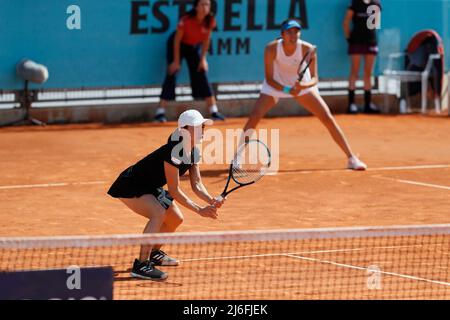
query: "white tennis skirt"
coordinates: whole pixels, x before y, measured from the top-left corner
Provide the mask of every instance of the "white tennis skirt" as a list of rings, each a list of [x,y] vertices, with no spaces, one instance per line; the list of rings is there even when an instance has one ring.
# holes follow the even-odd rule
[[[272,87],[264,80],[261,91],[262,94],[265,94],[273,97],[277,99],[277,100],[281,98],[293,98],[293,96],[292,95],[276,89]],[[296,96],[301,96],[306,94],[314,90],[318,91],[318,87],[317,86],[313,86],[313,87],[300,91],[298,95]]]

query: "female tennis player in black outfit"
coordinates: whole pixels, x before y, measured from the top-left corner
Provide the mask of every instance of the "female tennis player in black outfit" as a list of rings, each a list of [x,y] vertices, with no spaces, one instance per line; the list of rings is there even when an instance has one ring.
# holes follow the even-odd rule
[[[178,128],[169,138],[167,143],[121,173],[107,193],[113,197],[119,199],[133,211],[149,219],[143,233],[174,232],[183,221],[183,216],[177,204],[173,200],[204,217],[216,219],[218,215],[217,210],[223,203],[210,196],[202,182],[198,163],[200,158],[199,151],[195,146],[200,143],[203,135],[204,126],[212,123],[210,119],[205,119],[197,110],[188,110],[181,114],[178,120]],[[139,259],[134,262],[131,275],[138,278],[154,280],[163,280],[167,278],[168,274],[159,270],[154,266],[175,266],[180,263],[160,250],[160,246],[142,246]],[[192,188],[196,195],[209,205],[202,207],[185,195],[179,184],[179,177],[186,173],[188,170]],[[167,183],[169,191],[162,189]]]

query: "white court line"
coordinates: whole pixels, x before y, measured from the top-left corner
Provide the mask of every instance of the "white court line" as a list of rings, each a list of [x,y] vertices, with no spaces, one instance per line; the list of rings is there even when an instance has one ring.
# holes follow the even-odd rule
[[[24,185],[8,185],[0,186],[0,190],[20,189],[33,188],[38,188],[61,187],[67,186],[86,185],[104,184],[108,181],[89,181],[87,182],[61,183],[34,184]],[[390,167],[370,168],[366,171],[384,171],[407,170],[414,170],[435,169],[450,168],[450,165],[447,165],[428,165],[408,166]],[[353,170],[345,169],[336,169],[334,170],[301,171],[301,170],[293,172],[268,172],[267,175],[292,175],[305,174],[322,173],[345,172],[353,172]]]
[[[412,246],[394,246],[384,247],[366,248],[344,249],[328,250],[312,251],[293,253],[260,254],[254,255],[238,256],[216,257],[189,259],[179,260],[182,262],[202,261],[215,260],[228,260],[232,259],[253,258],[265,257],[274,256],[286,256],[292,258],[321,263],[333,265],[352,269],[361,270],[368,270],[368,268],[339,263],[331,261],[314,258],[299,256],[299,254],[329,253],[332,252],[346,252],[379,249],[394,249],[412,247],[421,247],[421,245],[414,245]],[[438,281],[414,276],[391,272],[383,271],[378,271],[381,273],[387,275],[399,277],[408,279],[432,283],[446,286],[450,286],[450,283],[442,281]]]
[[[381,171],[414,170],[437,169],[441,169],[450,168],[450,164],[442,164],[438,165],[427,165],[405,166],[382,167],[376,168],[369,168],[365,171],[372,171],[370,172]],[[301,174],[324,173],[348,172],[353,172],[353,170],[347,169],[342,169],[320,170],[301,170],[296,171],[288,172],[278,172],[280,171],[270,172],[270,171],[265,175],[295,175]]]
[[[84,182],[64,183],[55,183],[39,184],[19,185],[12,185],[0,186],[0,190],[20,189],[33,188],[43,188],[60,187],[69,186],[84,185],[88,185],[103,184],[107,182],[105,181],[92,181],[90,182]]]
[[[402,246],[375,247],[368,248],[340,249],[327,250],[307,251],[299,252],[285,253],[260,254],[248,255],[233,256],[217,257],[205,257],[201,258],[183,259],[179,261],[184,262],[199,261],[218,260],[230,260],[234,259],[257,258],[261,257],[282,256],[303,254],[311,254],[326,253],[347,252],[362,251],[366,250],[383,249],[396,249],[403,248],[422,247],[422,245],[411,245],[409,246],[406,245]],[[434,245],[440,245],[439,243]]]
[[[347,268],[361,270],[369,270],[368,268],[339,263],[331,261],[316,259],[318,258],[312,258],[293,255],[286,255],[288,256],[292,258],[293,258],[326,264]],[[379,272],[379,273],[392,276],[409,279],[411,280],[415,280],[437,284],[441,285],[448,286],[450,287],[450,283],[442,281],[438,281],[414,276],[397,273],[392,272],[380,271]]]
[[[415,170],[430,169],[449,168],[450,168],[450,165],[446,164],[442,164],[440,165],[424,165],[408,166],[388,167],[372,168],[368,167],[367,171],[383,171],[408,170]]]
[[[450,187],[441,185],[431,184],[415,181],[399,179],[391,178],[380,176],[373,176],[373,178],[381,179],[386,180],[393,181],[406,184],[421,186],[426,187],[435,188],[439,189],[450,190]]]
[[[104,184],[108,181],[94,181],[90,182],[77,182],[71,184],[73,185],[93,185],[100,184]]]

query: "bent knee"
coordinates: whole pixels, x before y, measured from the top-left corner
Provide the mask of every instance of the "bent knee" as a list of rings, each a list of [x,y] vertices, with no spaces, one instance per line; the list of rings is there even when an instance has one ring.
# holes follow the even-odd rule
[[[166,217],[165,222],[169,224],[173,227],[175,228],[181,225],[184,221],[184,217],[179,211],[178,213],[172,212],[173,213],[168,213]]]
[[[171,221],[172,219],[172,224],[177,227],[183,223],[184,219],[183,215],[181,214],[176,214],[172,217]]]
[[[184,216],[182,215],[176,215],[175,219],[174,220],[174,225],[178,227],[179,226],[184,222]]]

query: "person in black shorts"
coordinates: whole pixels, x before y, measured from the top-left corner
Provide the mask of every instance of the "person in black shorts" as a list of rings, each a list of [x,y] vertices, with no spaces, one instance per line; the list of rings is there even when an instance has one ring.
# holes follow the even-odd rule
[[[120,200],[133,211],[149,219],[143,233],[174,232],[183,221],[183,216],[178,206],[173,200],[204,217],[215,219],[218,217],[217,210],[223,204],[223,200],[219,201],[210,196],[202,182],[198,163],[200,159],[199,149],[194,146],[201,142],[205,125],[212,124],[212,120],[206,119],[196,110],[187,110],[181,114],[178,120],[178,129],[173,132],[169,138],[167,143],[123,171],[109,189],[108,194]],[[155,280],[163,280],[167,278],[168,274],[154,267],[157,266],[177,266],[179,262],[162,251],[159,246],[141,246],[140,257],[134,261],[131,275],[136,278]],[[179,177],[186,173],[188,170],[192,188],[195,194],[209,205],[202,207],[189,198],[181,189],[179,183]],[[162,189],[167,183],[168,191]]]
[[[355,114],[359,112],[359,108],[355,103],[355,84],[359,76],[361,58],[364,58],[365,63],[364,72],[364,113],[379,113],[378,109],[371,101],[371,87],[372,89],[371,79],[378,50],[376,28],[368,27],[368,22],[374,6],[378,7],[377,12],[381,12],[381,5],[380,0],[352,0],[347,10],[343,25],[345,36],[348,42],[348,53],[351,58],[351,71],[349,79],[348,108],[346,113]],[[349,28],[352,21],[352,29]]]

